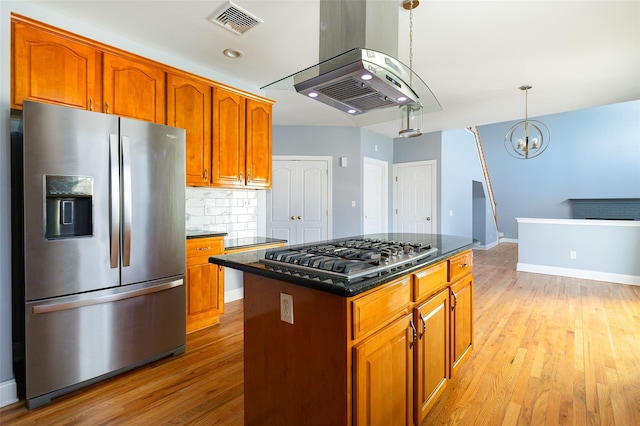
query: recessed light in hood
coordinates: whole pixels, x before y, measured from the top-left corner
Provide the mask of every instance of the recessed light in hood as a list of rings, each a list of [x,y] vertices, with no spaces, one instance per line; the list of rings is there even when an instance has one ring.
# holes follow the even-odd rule
[[[296,92],[346,113],[356,125],[362,126],[395,120],[400,117],[397,106],[420,103],[425,113],[440,111],[442,107],[424,81],[411,69],[392,55],[397,55],[398,39],[397,17],[399,8],[396,2],[382,2],[375,0],[320,0],[319,63],[303,70],[264,86],[260,89],[278,89]]]
[[[386,54],[371,49],[356,48],[262,87],[262,89],[276,89],[293,90],[351,115],[356,116],[373,111],[420,101],[425,112],[433,112],[441,110],[440,104],[425,83],[408,67],[398,60]],[[397,111],[393,109],[393,119],[398,115]]]

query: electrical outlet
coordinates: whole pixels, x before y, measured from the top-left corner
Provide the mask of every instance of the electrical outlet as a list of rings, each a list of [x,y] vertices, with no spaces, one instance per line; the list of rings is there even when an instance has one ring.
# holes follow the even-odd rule
[[[576,251],[570,251],[570,259],[576,259],[577,257]]]
[[[280,293],[280,315],[281,321],[291,324],[295,323],[294,322],[293,311],[293,296],[285,293]]]

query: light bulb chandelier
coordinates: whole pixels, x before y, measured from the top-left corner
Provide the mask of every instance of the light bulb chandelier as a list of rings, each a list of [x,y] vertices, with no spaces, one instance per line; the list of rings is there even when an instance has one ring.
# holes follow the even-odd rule
[[[419,102],[413,102],[402,105],[399,107],[401,118],[401,129],[399,132],[399,136],[404,137],[414,137],[422,135],[423,105]],[[402,6],[405,10],[409,10],[409,38],[410,42],[409,49],[409,68],[413,70],[413,9],[419,5],[419,0],[404,0]],[[413,83],[413,71],[410,75],[410,82],[409,86],[412,87]]]
[[[523,85],[519,89],[525,91],[525,120],[517,123],[509,129],[505,137],[504,144],[507,153],[513,157],[519,159],[528,159],[536,157],[546,150],[550,141],[550,133],[548,127],[540,121],[528,119],[528,90],[533,87],[529,85]]]

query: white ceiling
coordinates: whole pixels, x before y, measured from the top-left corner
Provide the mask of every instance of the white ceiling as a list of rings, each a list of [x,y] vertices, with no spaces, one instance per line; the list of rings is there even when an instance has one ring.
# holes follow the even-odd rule
[[[521,119],[524,115],[524,94],[518,88],[526,83],[534,87],[529,92],[529,117],[640,99],[640,0],[622,1],[490,1],[422,0],[413,17],[413,70],[426,82],[441,104],[442,111],[424,115],[424,131],[433,131]],[[258,88],[318,63],[319,27],[319,0],[234,0],[235,4],[262,19],[264,23],[239,36],[209,22],[207,18],[227,2],[222,1],[156,0],[121,1],[109,0],[80,1],[50,0],[33,3],[102,30],[110,32],[236,79]],[[267,90],[261,94],[277,101],[274,107],[274,124],[348,126],[353,124],[345,114],[292,92],[280,90]],[[399,33],[398,59],[409,64],[409,13],[401,8],[401,0],[367,0],[397,2],[398,11]],[[399,129],[399,119],[366,127],[395,138]],[[234,48],[245,52],[241,59],[228,59],[221,54],[225,48]]]

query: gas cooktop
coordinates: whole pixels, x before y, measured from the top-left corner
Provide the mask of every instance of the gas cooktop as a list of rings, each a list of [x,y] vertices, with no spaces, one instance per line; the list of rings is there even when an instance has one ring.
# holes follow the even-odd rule
[[[427,244],[378,239],[360,238],[353,238],[311,245],[268,250],[260,261],[272,270],[285,273],[291,273],[312,278],[336,278],[349,281],[360,277],[372,277],[376,275],[415,263],[436,253],[438,249]]]

